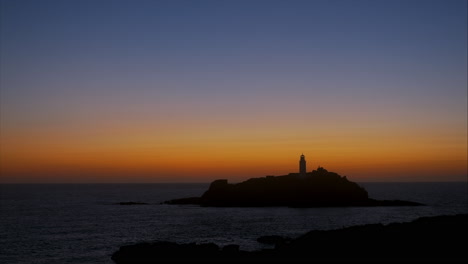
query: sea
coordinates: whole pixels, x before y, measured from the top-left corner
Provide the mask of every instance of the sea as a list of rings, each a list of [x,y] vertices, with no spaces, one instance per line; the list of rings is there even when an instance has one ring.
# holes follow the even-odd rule
[[[350,207],[328,208],[290,208],[282,207],[260,208],[214,208],[189,205],[166,205],[160,203],[166,200],[185,197],[200,196],[210,184],[0,184],[0,263],[113,263],[111,256],[120,246],[133,244],[141,242],[170,241],[181,243],[215,243],[221,246],[229,244],[239,244],[243,250],[255,250],[266,247],[256,241],[259,236],[276,235],[294,238],[312,230],[326,230],[358,225],[377,223],[407,222],[425,216],[468,214],[468,184],[463,182],[425,183],[358,183],[368,191],[370,198],[407,200],[427,204],[419,207]],[[117,203],[130,201],[143,202],[148,205],[121,205]]]

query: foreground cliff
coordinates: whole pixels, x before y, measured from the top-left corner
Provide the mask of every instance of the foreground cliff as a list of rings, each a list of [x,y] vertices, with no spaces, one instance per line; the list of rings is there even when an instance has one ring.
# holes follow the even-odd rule
[[[425,218],[421,218],[409,223],[396,223],[387,225],[375,224],[345,228],[337,230],[323,231],[312,231],[295,239],[276,239],[275,249],[250,252],[239,250],[239,245],[229,245],[222,248],[213,243],[205,244],[178,244],[170,242],[144,243],[128,246],[123,246],[111,256],[116,264],[133,263],[154,263],[178,261],[187,262],[226,261],[271,261],[275,262],[310,261],[356,261],[361,262],[390,261],[394,262],[399,261],[460,262],[468,261],[467,247],[468,227],[468,215],[457,215],[455,216],[441,216]]]
[[[301,178],[298,174],[291,174],[284,176],[269,176],[261,178],[253,178],[237,184],[230,184],[225,180],[217,180],[212,183],[207,191],[200,197],[185,198],[166,201],[167,204],[197,204],[203,206],[234,207],[251,207],[274,206],[305,207],[359,206],[405,206],[422,205],[417,203],[405,201],[379,201],[369,198],[366,190],[355,183],[333,172],[330,172],[320,167],[317,169]]]

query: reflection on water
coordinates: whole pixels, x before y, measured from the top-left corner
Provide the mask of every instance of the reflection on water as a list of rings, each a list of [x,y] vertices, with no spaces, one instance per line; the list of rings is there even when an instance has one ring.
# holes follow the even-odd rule
[[[410,221],[418,217],[447,214],[468,213],[467,183],[360,183],[368,190],[370,198],[408,200],[428,204],[422,207],[320,208],[213,208],[190,206],[161,205],[160,202],[175,198],[201,195],[209,184],[141,184],[45,185],[0,185],[0,238],[0,263],[7,263],[112,263],[109,256],[122,245],[145,241],[166,240],[178,242],[213,242],[220,245],[233,243],[241,245],[243,249],[250,250],[260,248],[255,238],[265,235],[278,235],[294,237],[313,229],[331,229],[354,225]],[[123,206],[114,204],[123,201],[140,201],[150,205]]]

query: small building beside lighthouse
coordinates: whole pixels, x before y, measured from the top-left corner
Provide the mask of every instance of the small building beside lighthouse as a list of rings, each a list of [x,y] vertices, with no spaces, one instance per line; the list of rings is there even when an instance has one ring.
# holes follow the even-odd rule
[[[299,166],[299,175],[301,178],[305,178],[306,176],[306,162],[304,154],[303,153],[300,157]]]

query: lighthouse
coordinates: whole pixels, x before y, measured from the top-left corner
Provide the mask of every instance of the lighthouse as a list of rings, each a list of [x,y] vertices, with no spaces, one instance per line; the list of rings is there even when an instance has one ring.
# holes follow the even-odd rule
[[[306,176],[306,162],[304,154],[303,153],[300,157],[299,166],[299,175],[301,178],[305,178]]]

